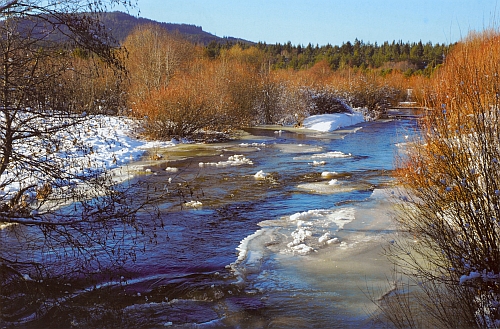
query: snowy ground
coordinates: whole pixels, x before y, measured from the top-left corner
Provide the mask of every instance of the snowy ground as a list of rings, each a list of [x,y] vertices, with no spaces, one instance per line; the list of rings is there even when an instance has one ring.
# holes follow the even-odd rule
[[[88,121],[84,127],[79,127],[88,133],[81,136],[84,143],[92,145],[95,151],[92,155],[92,161],[98,163],[97,167],[101,167],[107,169],[111,169],[141,158],[145,154],[146,150],[153,150],[159,148],[171,147],[176,145],[180,142],[173,140],[167,142],[148,141],[133,136],[133,132],[136,128],[136,124],[133,120],[122,117],[115,117],[99,116]]]
[[[133,136],[136,124],[133,120],[122,117],[114,117],[98,116],[87,123],[82,129],[90,128],[82,137],[84,143],[92,145],[95,150],[93,160],[102,164],[107,170],[131,161],[140,159],[148,149],[162,148],[174,146],[178,144],[177,140],[173,140],[166,142],[152,141],[148,141]]]
[[[43,137],[34,136],[17,142],[13,145],[15,155],[19,154],[28,159],[35,156],[61,169],[61,178],[101,171],[111,170],[133,161],[139,160],[148,149],[162,148],[176,145],[177,141],[163,142],[150,142],[132,136],[137,129],[137,125],[133,120],[121,117],[95,116],[79,124],[60,131],[51,136],[51,144]],[[27,186],[34,184],[40,186],[46,183],[51,183],[43,172],[34,167],[21,162],[12,162],[12,166],[0,176],[0,197],[5,200]]]

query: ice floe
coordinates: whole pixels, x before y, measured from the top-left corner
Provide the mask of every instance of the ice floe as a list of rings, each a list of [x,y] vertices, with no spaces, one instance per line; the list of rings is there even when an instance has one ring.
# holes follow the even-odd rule
[[[253,176],[257,179],[261,179],[259,180],[265,179],[269,175],[262,170],[259,171]]]
[[[234,166],[247,165],[253,165],[253,162],[249,159],[247,158],[243,155],[233,155],[228,157],[227,161],[211,162],[201,162],[199,163],[199,167],[211,167],[222,168]]]

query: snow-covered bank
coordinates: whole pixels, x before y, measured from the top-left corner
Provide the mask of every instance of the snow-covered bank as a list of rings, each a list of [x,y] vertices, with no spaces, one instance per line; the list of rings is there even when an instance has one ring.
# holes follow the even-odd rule
[[[308,129],[315,130],[323,132],[329,132],[345,127],[357,124],[365,121],[364,117],[362,113],[353,111],[352,113],[341,113],[329,114],[317,115],[311,116],[305,119],[303,123],[303,127]]]
[[[50,144],[42,137],[31,137],[13,145],[15,154],[20,154],[27,158],[36,157],[62,170],[59,177],[70,181],[72,177],[115,169],[132,161],[138,160],[148,149],[152,149],[175,146],[177,142],[173,140],[168,142],[151,142],[132,136],[137,129],[137,122],[129,118],[99,115],[89,118],[78,124],[56,132],[51,138],[53,144],[57,144],[57,148]],[[12,195],[29,185],[41,185],[52,182],[46,176],[44,172],[20,162],[12,162],[10,169],[4,172],[0,178],[0,184],[4,187],[0,194],[5,200]]]
[[[96,116],[82,124],[74,127],[74,130],[81,132],[79,136],[84,144],[92,146],[93,153],[87,155],[75,153],[69,155],[73,157],[80,157],[87,156],[96,168],[100,168],[108,170],[138,159],[143,156],[147,149],[152,149],[170,147],[179,144],[174,140],[166,142],[152,141],[148,141],[132,136],[136,123],[132,119],[120,117]],[[70,131],[66,133],[75,133]]]

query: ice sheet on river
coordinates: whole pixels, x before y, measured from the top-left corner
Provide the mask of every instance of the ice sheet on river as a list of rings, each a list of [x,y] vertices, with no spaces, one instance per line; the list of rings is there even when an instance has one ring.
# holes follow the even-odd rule
[[[247,274],[259,272],[261,263],[270,250],[276,253],[302,255],[306,255],[341,241],[334,235],[345,226],[344,225],[354,220],[356,210],[352,207],[344,207],[346,208],[318,209],[297,213],[279,219],[263,221],[258,225],[262,227],[254,233],[242,240],[238,248],[238,257],[236,261],[230,265],[242,282]]]
[[[330,180],[317,182],[299,184],[297,187],[298,189],[307,191],[311,193],[321,194],[325,194],[344,193],[359,190],[367,190],[373,187],[369,184],[360,182],[356,183],[352,183],[335,179]]]
[[[262,264],[272,255],[281,255],[289,257],[306,257],[327,253],[342,251],[355,250],[372,241],[384,241],[385,234],[393,231],[393,227],[389,223],[389,218],[386,211],[391,204],[387,202],[391,195],[391,189],[377,189],[372,194],[367,204],[363,207],[357,206],[336,207],[329,209],[315,209],[297,213],[280,218],[263,221],[259,223],[260,229],[243,239],[237,249],[238,253],[237,260],[229,266],[239,278],[241,284],[245,281],[246,276],[262,271]]]
[[[323,148],[318,146],[313,146],[305,144],[277,144],[273,147],[280,149],[281,152],[290,154],[291,153],[307,153],[320,152],[324,149]]]
[[[328,152],[320,153],[316,153],[309,155],[303,155],[295,157],[294,156],[294,160],[314,160],[314,161],[318,160],[333,159],[337,159],[348,158],[352,157],[352,154],[348,153],[347,154],[340,151],[330,151]]]

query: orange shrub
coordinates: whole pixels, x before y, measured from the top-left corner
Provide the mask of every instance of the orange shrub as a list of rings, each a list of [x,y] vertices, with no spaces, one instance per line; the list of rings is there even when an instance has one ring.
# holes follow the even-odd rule
[[[148,118],[148,131],[154,136],[165,138],[171,135],[184,136],[200,130],[226,130],[250,124],[299,124],[307,115],[335,111],[340,100],[354,107],[365,107],[372,111],[381,111],[403,99],[407,89],[402,87],[405,82],[401,74],[387,74],[383,77],[375,72],[344,70],[333,72],[326,60],[319,61],[308,70],[272,70],[272,57],[256,47],[248,47],[238,44],[229,48],[222,48],[215,59],[205,58],[201,49],[174,35],[168,33],[157,26],[140,27],[128,37],[125,44],[129,53],[127,62],[130,75],[128,103],[134,115]],[[193,124],[184,124],[188,120]]]
[[[124,42],[124,46],[128,52],[128,56],[126,60],[126,65],[129,72],[130,83],[128,93],[131,104],[149,97],[149,93],[166,88],[175,74],[188,68],[190,64],[201,52],[194,45],[178,36],[169,32],[157,25],[148,25],[146,26],[138,26],[136,30],[130,34]]]
[[[499,99],[500,75],[500,33],[491,30],[480,33],[473,33],[453,48],[442,67],[435,73],[424,96],[425,103],[432,111],[422,122],[420,135],[406,149],[406,154],[400,158],[396,174],[405,194],[396,218],[403,231],[408,231],[418,238],[419,243],[399,243],[393,251],[403,269],[419,286],[420,302],[439,325],[449,327],[488,327],[497,325],[500,318],[500,155]]]
[[[155,138],[182,137],[190,136],[201,131],[222,131],[248,124],[254,116],[253,112],[256,88],[256,79],[246,65],[231,61],[214,61],[200,58],[192,63],[190,70],[172,78],[168,86],[162,89],[150,92],[150,96],[135,104],[134,113],[141,117],[147,117],[146,128],[148,135]]]

